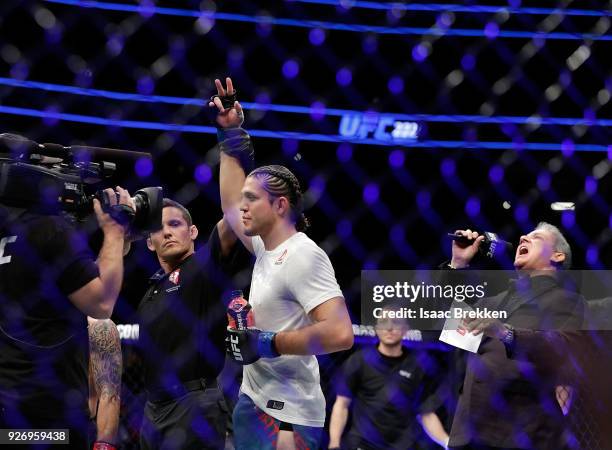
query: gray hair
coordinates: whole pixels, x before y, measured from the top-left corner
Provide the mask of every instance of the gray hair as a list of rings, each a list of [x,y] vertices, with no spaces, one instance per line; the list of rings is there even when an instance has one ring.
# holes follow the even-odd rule
[[[542,230],[548,232],[553,235],[555,240],[554,247],[554,251],[560,252],[564,254],[565,258],[562,263],[560,268],[564,269],[568,269],[571,265],[572,261],[572,252],[569,243],[559,229],[555,226],[549,223],[545,222],[541,222],[537,224],[536,230]]]

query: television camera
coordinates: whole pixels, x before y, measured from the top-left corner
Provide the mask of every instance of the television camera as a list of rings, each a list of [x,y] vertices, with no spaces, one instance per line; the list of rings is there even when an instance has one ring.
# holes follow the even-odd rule
[[[133,196],[135,210],[125,205],[111,205],[105,193],[99,189],[102,182],[112,176],[117,170],[117,164],[132,162],[142,158],[151,159],[150,153],[85,146],[73,146],[67,147],[57,144],[48,143],[40,144],[17,134],[4,133],[0,135],[0,203],[6,206],[34,210],[41,213],[62,214],[75,221],[83,221],[93,210],[93,199],[98,197],[104,210],[116,220],[128,226],[130,235],[134,238],[142,237],[161,228],[161,222],[163,191],[161,187],[148,187],[138,190]]]

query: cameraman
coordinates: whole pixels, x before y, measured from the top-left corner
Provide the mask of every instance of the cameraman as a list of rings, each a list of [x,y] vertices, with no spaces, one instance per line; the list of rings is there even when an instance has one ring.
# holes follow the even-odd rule
[[[68,429],[70,448],[86,449],[87,445],[88,350],[87,315],[99,319],[105,319],[111,316],[122,283],[123,271],[123,252],[126,229],[102,210],[100,202],[96,199],[93,206],[98,223],[104,235],[103,243],[96,261],[83,236],[59,214],[42,214],[34,208],[26,210],[0,205],[0,429]],[[127,191],[117,186],[117,193],[111,189],[104,190],[111,205],[122,204],[135,207]]]

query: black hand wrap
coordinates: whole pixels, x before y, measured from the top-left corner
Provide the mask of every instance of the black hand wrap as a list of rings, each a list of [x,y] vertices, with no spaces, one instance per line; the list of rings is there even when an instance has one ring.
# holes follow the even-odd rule
[[[249,135],[243,128],[230,128],[228,129],[218,129],[219,148],[222,152],[239,160],[244,170],[248,175],[254,168],[254,149]]]
[[[214,99],[218,97],[221,101],[223,108],[226,109],[233,108],[235,103],[237,99],[237,91],[235,90],[231,93],[225,93],[227,94],[222,96],[217,94],[212,96],[211,95],[210,101],[214,103]]]

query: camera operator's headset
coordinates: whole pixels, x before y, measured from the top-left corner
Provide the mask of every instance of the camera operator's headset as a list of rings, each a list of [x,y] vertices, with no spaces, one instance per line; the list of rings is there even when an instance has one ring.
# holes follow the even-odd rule
[[[23,208],[11,207],[0,204],[0,230],[2,230],[12,223],[15,222],[27,212],[27,209]],[[0,324],[0,333],[10,340],[19,344],[32,348],[49,350],[60,347],[72,339],[76,335],[72,334],[60,342],[50,345],[37,345],[17,338],[9,334]]]

